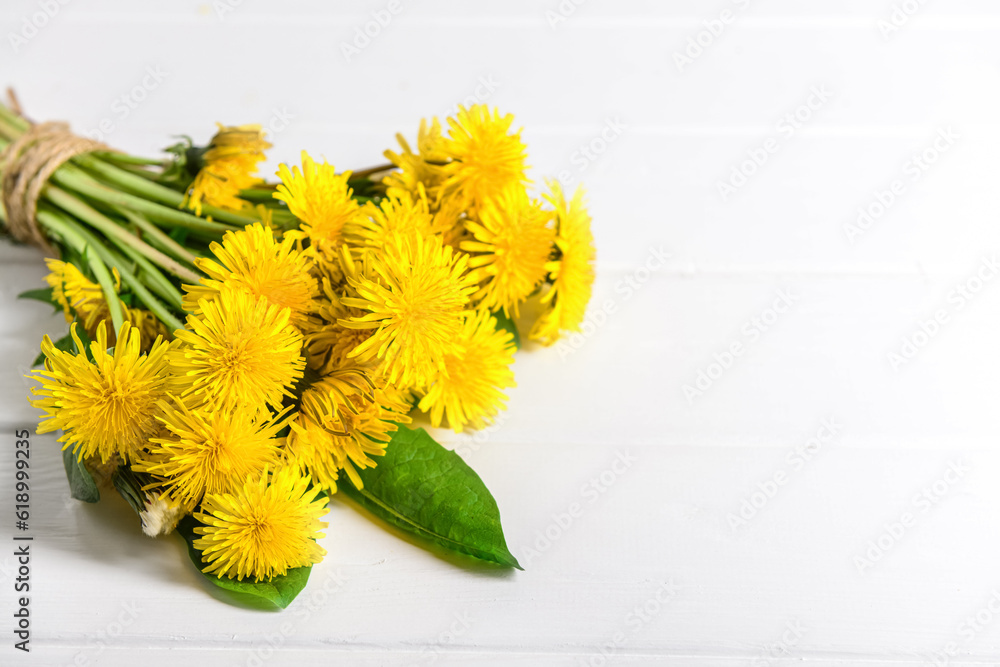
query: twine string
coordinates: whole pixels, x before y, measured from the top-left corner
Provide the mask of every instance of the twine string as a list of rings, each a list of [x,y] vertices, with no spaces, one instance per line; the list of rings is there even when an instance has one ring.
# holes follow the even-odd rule
[[[36,216],[38,200],[49,177],[63,164],[74,156],[97,150],[110,150],[104,144],[72,133],[65,122],[46,122],[30,126],[28,131],[8,145],[0,154],[0,169],[2,176],[0,183],[0,200],[6,212],[8,232],[18,241],[39,247],[48,254],[54,256],[58,254],[39,227]]]

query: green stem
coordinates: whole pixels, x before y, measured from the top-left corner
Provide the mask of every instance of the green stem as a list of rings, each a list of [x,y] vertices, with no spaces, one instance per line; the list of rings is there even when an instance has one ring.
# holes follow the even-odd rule
[[[98,245],[91,245],[72,225],[46,209],[40,209],[36,215],[38,221],[59,235],[63,241],[74,247],[87,262],[101,287],[105,297],[116,333],[120,331],[124,321],[124,315],[121,302],[114,287],[112,276],[101,256],[102,252]],[[92,248],[92,252],[87,251]]]
[[[129,246],[117,243],[119,249],[127,255],[142,271],[149,284],[150,288],[177,310],[183,310],[183,297],[181,293],[151,262]],[[141,277],[137,274],[137,280]],[[142,280],[138,280],[141,285]]]
[[[0,121],[10,126],[16,130],[15,136],[16,136],[28,130],[30,125],[27,121],[18,115],[1,103],[0,104]]]
[[[138,213],[144,214],[149,220],[169,226],[182,227],[211,240],[219,240],[226,231],[237,231],[241,228],[206,220],[194,215],[176,209],[163,206],[138,196],[111,188],[90,177],[87,173],[70,163],[64,163],[50,178],[50,188],[53,183],[93,199],[111,204],[128,208]],[[3,106],[0,104],[0,132],[3,132]],[[10,143],[5,139],[0,138],[0,151]],[[143,177],[133,176],[140,181],[144,181]]]
[[[130,172],[118,168],[99,159],[93,154],[85,154],[72,158],[74,163],[104,178],[107,182],[131,193],[159,203],[179,208],[184,204],[184,194]],[[218,221],[244,227],[257,221],[248,217],[203,203],[202,214]]]
[[[142,303],[172,331],[184,326],[142,283],[132,272],[123,258],[101,244],[99,240],[74,220],[55,210],[44,208],[38,211],[37,217],[40,223],[65,237],[67,231],[71,234],[78,236],[85,246],[94,250],[101,260],[117,269],[122,279],[136,295]],[[110,300],[105,292],[105,299],[120,310],[122,305],[116,291]]]
[[[193,265],[197,259],[196,255],[191,252],[142,216],[125,209],[118,209],[119,212],[142,231],[149,236],[151,241],[160,247],[160,249],[173,255],[176,259],[187,262]]]
[[[61,189],[49,184],[45,190],[45,198],[52,203],[104,233],[108,238],[127,245],[181,279],[196,285],[200,279],[197,274],[181,265],[171,258],[148,245],[84,202]]]
[[[126,172],[155,183],[160,175],[144,167],[123,165],[120,168]]]
[[[272,188],[251,188],[242,190],[239,193],[240,198],[244,199],[253,203],[279,203],[274,197],[276,189]]]
[[[276,226],[286,231],[298,228],[298,221],[296,217],[287,210],[279,209],[274,209],[272,212],[272,223]]]
[[[188,229],[195,233],[217,241],[226,231],[237,231],[239,228],[206,220],[192,214],[164,206],[135,195],[108,187],[71,165],[65,164],[51,176],[51,182],[96,200],[120,207],[124,207],[147,217],[150,221]],[[135,177],[141,181],[142,177]]]
[[[111,151],[95,151],[91,154],[99,159],[116,164],[121,165],[154,166],[163,167],[167,165],[168,161],[161,159],[147,158]]]
[[[366,179],[371,175],[385,171],[396,169],[394,164],[389,163],[368,168],[352,171],[348,183],[358,180]]]
[[[0,117],[0,135],[5,139],[12,142],[23,133],[18,131],[9,124],[4,118]]]
[[[127,273],[122,273],[123,279],[129,286],[143,304],[172,332],[184,328],[183,323],[172,314],[143,284],[139,279]],[[133,258],[141,264],[142,258],[126,247],[122,249],[127,253],[133,253]],[[179,311],[182,306],[176,306]]]

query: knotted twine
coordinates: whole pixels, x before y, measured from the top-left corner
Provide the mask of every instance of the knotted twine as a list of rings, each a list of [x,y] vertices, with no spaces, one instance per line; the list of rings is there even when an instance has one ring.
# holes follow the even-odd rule
[[[38,199],[49,177],[64,163],[76,155],[98,150],[110,150],[107,146],[99,142],[73,134],[65,122],[47,122],[32,125],[28,131],[8,145],[0,154],[0,171],[2,175],[0,182],[0,200],[6,212],[8,232],[18,241],[36,246],[52,257],[57,257],[58,253],[52,246],[39,226],[36,217]]]

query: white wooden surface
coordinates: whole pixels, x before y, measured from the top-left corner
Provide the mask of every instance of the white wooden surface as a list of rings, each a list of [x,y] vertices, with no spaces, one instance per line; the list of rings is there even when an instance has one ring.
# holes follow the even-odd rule
[[[478,470],[499,501],[510,546],[527,570],[502,574],[430,554],[338,502],[329,514],[328,557],[294,606],[279,615],[219,603],[191,568],[179,540],[149,541],[120,502],[86,506],[69,500],[54,437],[33,436],[32,654],[23,656],[3,629],[2,665],[674,665],[907,665],[1000,663],[1000,579],[1000,456],[998,450],[1000,279],[960,298],[999,251],[1000,7],[994,1],[587,1],[553,29],[545,16],[559,2],[403,0],[388,26],[348,63],[340,46],[389,2],[241,2],[220,17],[217,3],[75,0],[15,51],[10,40],[44,3],[10,0],[0,7],[0,83],[14,85],[32,117],[68,119],[80,131],[115,123],[105,141],[127,150],[151,154],[179,133],[207,140],[216,121],[274,123],[272,168],[306,148],[343,168],[376,164],[398,130],[412,137],[421,116],[443,113],[471,95],[515,113],[528,141],[536,180],[561,172],[588,185],[599,255],[592,330],[571,353],[527,348],[516,359],[517,387],[501,425],[476,439],[437,432]],[[39,285],[44,272],[37,252],[0,245],[0,443],[0,516],[0,629],[10,626],[15,602],[11,541],[13,430],[35,424],[22,377],[43,333],[60,333],[63,321],[14,295]],[[896,201],[852,244],[843,229],[898,179]],[[910,361],[895,369],[887,357],[941,310],[946,321]],[[749,154],[771,147],[767,162],[724,202],[717,188]],[[680,72],[673,55],[723,15],[733,20]],[[115,100],[141,84],[150,70],[162,78],[124,118]],[[931,148],[940,131],[955,136],[928,169],[914,172],[912,158]],[[615,140],[581,172],[580,148],[606,129]],[[701,370],[716,376],[702,395],[685,397]],[[728,369],[710,366],[736,342],[743,347]],[[901,28],[885,37],[878,27],[899,6]],[[731,525],[745,500],[761,506],[742,526]],[[837,433],[801,452],[827,419]],[[642,267],[661,248],[671,259],[649,275]],[[809,117],[790,133],[782,119],[797,112]],[[783,293],[792,305],[779,315],[768,310]]]

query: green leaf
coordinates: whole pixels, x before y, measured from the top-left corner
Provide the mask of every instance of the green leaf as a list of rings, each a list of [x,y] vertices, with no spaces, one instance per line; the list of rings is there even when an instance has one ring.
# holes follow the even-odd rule
[[[502,329],[511,332],[513,335],[513,341],[516,349],[521,349],[521,339],[515,322],[505,314],[502,309],[497,311],[491,311],[491,314],[496,318],[498,330]]]
[[[496,502],[478,475],[455,453],[442,447],[421,428],[413,430],[400,425],[376,466],[359,471],[363,484],[363,490],[357,489],[347,480],[339,488],[373,514],[399,527],[453,550],[505,566],[522,569],[507,547]]]
[[[311,566],[290,569],[285,575],[274,577],[270,581],[256,582],[248,580],[239,581],[234,579],[224,578],[202,572],[204,565],[201,552],[193,545],[198,536],[193,529],[200,524],[193,516],[186,516],[178,525],[176,530],[186,541],[190,558],[202,575],[218,587],[235,594],[237,600],[242,596],[249,596],[256,600],[263,600],[283,609],[289,605],[307,584],[311,570]]]
[[[53,306],[56,312],[62,311],[62,306],[55,301],[53,288],[49,287],[50,288],[28,290],[17,295],[19,299],[29,299],[43,302]]]
[[[90,473],[69,447],[62,452],[64,465],[71,492],[71,496],[75,499],[90,503],[97,503],[100,499],[100,494],[97,486]]]

